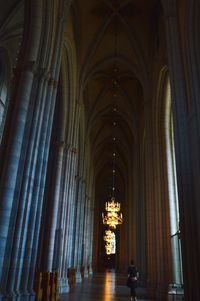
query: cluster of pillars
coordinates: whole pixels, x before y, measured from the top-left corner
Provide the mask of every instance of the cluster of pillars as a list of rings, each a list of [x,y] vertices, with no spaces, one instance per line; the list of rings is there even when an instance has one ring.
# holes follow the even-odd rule
[[[182,250],[184,293],[184,300],[198,300],[200,296],[198,281],[200,269],[200,263],[198,254],[200,240],[199,231],[200,227],[199,210],[199,197],[200,193],[199,184],[199,177],[200,173],[199,164],[199,150],[200,146],[199,141],[199,116],[200,112],[199,105],[199,98],[200,94],[199,87],[199,54],[197,54],[199,47],[197,42],[199,38],[199,26],[195,26],[199,21],[199,6],[198,1],[183,1],[182,3],[173,0],[163,1],[162,0],[165,22],[168,52],[169,68],[169,73],[171,88],[172,108],[173,116],[177,179],[180,220],[180,235]]]
[[[0,208],[0,300],[35,300],[34,284],[35,272],[42,270],[46,272],[58,270],[60,279],[60,291],[67,291],[67,269],[71,266],[75,266],[79,272],[81,265],[91,266],[91,248],[87,246],[92,246],[92,235],[87,234],[88,228],[92,234],[91,221],[93,217],[92,198],[87,195],[86,186],[83,176],[83,170],[79,171],[80,151],[77,155],[72,146],[63,147],[62,142],[57,145],[56,160],[56,172],[54,172],[53,194],[48,202],[45,190],[50,150],[53,120],[57,96],[58,82],[60,70],[63,33],[65,22],[65,9],[69,3],[60,0],[55,8],[54,1],[43,1],[38,0],[25,3],[25,31],[19,56],[19,60],[15,73],[16,77],[14,85],[13,97],[10,101],[14,106],[10,115],[10,120],[6,124],[5,133],[10,133],[4,142],[4,154],[3,167],[1,171],[0,194],[1,203]],[[43,220],[49,221],[47,228],[43,227]],[[76,129],[74,136],[79,137]],[[41,250],[45,250],[44,258]],[[42,261],[46,256],[46,260]]]
[[[49,202],[45,198],[45,190],[50,142],[57,91],[57,86],[60,69],[63,29],[65,22],[65,8],[71,1],[58,1],[58,5],[55,9],[53,0],[48,1],[48,7],[45,1],[36,0],[25,3],[25,30],[17,68],[13,99],[13,108],[10,121],[6,123],[10,133],[5,144],[4,158],[1,171],[0,194],[0,300],[34,300],[34,279],[36,268],[48,271],[58,268],[61,280],[60,291],[67,291],[67,268],[74,265],[79,272],[81,265],[91,265],[91,259],[91,221],[93,217],[93,207],[87,183],[80,151],[78,159],[73,151],[78,147],[78,125],[74,131],[75,140],[66,147],[62,145],[62,140],[58,143],[55,162],[56,162],[55,181],[51,191],[53,192]],[[193,24],[198,24],[198,3],[194,0],[190,1],[190,13],[187,17],[188,24],[183,43],[180,27],[178,4],[176,0],[162,1],[165,18],[169,64],[169,75],[171,83],[172,99],[172,108],[174,120],[175,146],[180,217],[180,225],[183,260],[183,269],[185,300],[200,300],[199,281],[200,262],[199,257],[200,241],[199,228],[199,204],[200,186],[198,182],[200,174],[199,163],[199,114],[199,56],[197,52],[199,31]],[[155,286],[159,281],[158,277],[160,268],[156,263],[153,243],[149,243],[146,247],[148,252],[147,275],[149,283]],[[148,209],[152,211],[147,222],[149,226],[157,208],[152,201]],[[152,237],[152,242],[156,242],[159,237],[150,226],[147,235]],[[160,249],[159,258],[160,262],[164,259],[161,253],[165,246],[164,240],[159,241]],[[151,193],[150,188],[147,187],[147,199]],[[62,186],[64,174],[67,180]],[[56,8],[58,18],[54,20]],[[45,262],[43,254],[47,255]],[[43,227],[43,220],[47,221]],[[77,280],[81,275],[77,273]],[[183,54],[184,46],[187,46]],[[160,279],[166,283],[164,278]],[[82,156],[84,151],[82,147]]]

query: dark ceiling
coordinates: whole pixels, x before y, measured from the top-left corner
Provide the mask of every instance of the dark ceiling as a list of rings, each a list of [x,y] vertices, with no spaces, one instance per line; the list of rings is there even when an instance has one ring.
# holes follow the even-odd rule
[[[79,62],[81,67],[80,76],[80,80],[83,91],[84,104],[86,112],[88,124],[88,131],[90,138],[95,167],[97,189],[96,193],[98,198],[104,202],[110,195],[112,188],[113,151],[117,154],[114,161],[116,179],[115,183],[116,189],[116,198],[122,201],[125,197],[127,180],[135,167],[134,159],[138,150],[138,145],[144,130],[143,126],[144,112],[144,90],[150,76],[150,72],[154,57],[154,53],[158,43],[158,25],[160,14],[160,5],[159,1],[153,0],[126,0],[122,1],[112,0],[89,0],[84,2],[80,0],[76,4],[76,8],[80,16],[80,26],[79,39],[77,47],[80,51],[79,56]]]
[[[144,131],[144,94],[151,78],[151,73],[156,51],[160,43],[159,23],[161,14],[160,1],[155,0],[73,0],[72,10],[75,20],[74,24],[76,35],[77,57],[79,69],[79,76],[87,122],[87,131],[91,146],[95,169],[95,176],[97,187],[96,193],[100,199],[105,200],[111,192],[113,161],[113,152],[116,153],[115,161],[116,179],[116,196],[121,202],[125,198],[128,179],[135,171],[135,162]],[[1,5],[2,15],[6,19],[9,14],[14,14],[15,8],[23,3],[23,1],[4,1]]]

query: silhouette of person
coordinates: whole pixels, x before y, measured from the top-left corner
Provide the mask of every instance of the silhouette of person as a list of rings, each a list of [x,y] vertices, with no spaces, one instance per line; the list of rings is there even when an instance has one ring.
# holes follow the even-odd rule
[[[132,261],[131,259],[130,264],[128,268],[128,278],[130,290],[130,300],[138,301],[137,300],[137,298],[135,289],[137,286],[137,282],[139,275],[139,273],[137,267],[135,265],[133,259]]]

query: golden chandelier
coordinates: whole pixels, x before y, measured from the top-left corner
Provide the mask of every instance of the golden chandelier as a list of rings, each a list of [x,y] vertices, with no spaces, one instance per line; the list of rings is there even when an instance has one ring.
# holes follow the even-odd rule
[[[106,230],[105,232],[104,241],[106,242],[105,246],[106,252],[107,255],[114,254],[115,254],[115,233],[110,230]]]
[[[106,225],[107,225],[111,228],[116,229],[116,226],[120,224],[122,224],[123,220],[122,213],[119,213],[120,209],[120,203],[116,202],[114,196],[113,198],[112,196],[111,201],[106,202],[105,209],[107,212],[105,216],[103,212],[102,214],[103,224]]]

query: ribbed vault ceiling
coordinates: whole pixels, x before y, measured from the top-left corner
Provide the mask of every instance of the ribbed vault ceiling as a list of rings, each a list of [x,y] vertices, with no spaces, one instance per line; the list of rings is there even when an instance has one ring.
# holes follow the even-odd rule
[[[97,191],[98,197],[104,200],[108,197],[111,190],[112,182],[112,154],[114,149],[116,153],[115,167],[116,171],[116,187],[117,193],[116,197],[123,199],[125,191],[125,184],[130,173],[134,165],[133,159],[137,149],[139,136],[142,132],[141,128],[143,123],[143,108],[144,104],[143,91],[148,82],[152,60],[152,53],[156,43],[158,19],[160,8],[158,0],[126,0],[122,1],[114,0],[91,0],[83,1],[79,0],[74,7],[75,13],[80,15],[78,50],[79,49],[80,67],[80,82],[83,94],[83,99],[86,112],[89,132],[95,165],[96,175]]]
[[[116,187],[120,198],[124,199],[125,184],[130,173],[134,166],[134,157],[138,150],[139,139],[143,132],[144,106],[144,93],[150,77],[155,48],[158,42],[158,26],[160,10],[160,0],[73,0],[72,10],[75,22],[74,27],[76,39],[81,91],[86,114],[87,128],[91,144],[95,168],[97,185],[99,197],[105,200],[109,193],[112,180],[112,152],[116,151]],[[18,1],[10,0],[3,3],[1,9],[4,14],[4,19],[14,11]],[[116,138],[115,143],[112,137]]]

